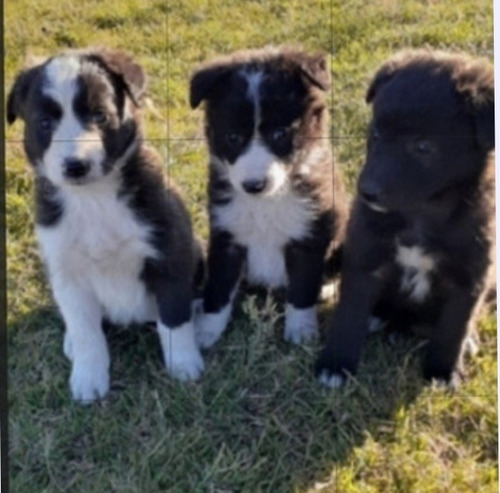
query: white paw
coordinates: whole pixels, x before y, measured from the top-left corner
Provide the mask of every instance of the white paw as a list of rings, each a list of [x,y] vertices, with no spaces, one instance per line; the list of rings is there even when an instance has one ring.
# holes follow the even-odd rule
[[[162,324],[158,323],[158,331],[160,338],[166,367],[168,372],[175,378],[182,381],[195,380],[200,377],[204,369],[204,363],[194,337],[193,322],[189,322],[177,328],[170,329]]]
[[[344,382],[344,378],[337,374],[332,374],[326,371],[324,371],[319,375],[318,379],[320,383],[332,389],[336,389],[341,387]]]
[[[200,313],[195,319],[195,336],[197,344],[202,348],[209,348],[217,342],[227,326],[230,317],[231,305],[227,305],[223,309],[216,313]]]
[[[63,352],[66,357],[71,361],[73,361],[73,347],[70,335],[69,335],[68,331],[65,331],[64,335],[63,348]]]
[[[317,336],[318,332],[318,325],[315,306],[304,309],[296,309],[291,304],[287,304],[285,311],[285,325],[284,336],[285,340],[298,344],[307,343]]]
[[[196,380],[200,378],[204,370],[204,362],[198,348],[194,347],[188,351],[176,352],[178,351],[172,353],[171,357],[167,358],[165,362],[167,370],[172,376],[178,380],[183,381]]]
[[[88,404],[99,398],[105,397],[109,390],[109,357],[94,358],[78,358],[73,365],[70,380],[70,385],[73,399],[83,404]]]

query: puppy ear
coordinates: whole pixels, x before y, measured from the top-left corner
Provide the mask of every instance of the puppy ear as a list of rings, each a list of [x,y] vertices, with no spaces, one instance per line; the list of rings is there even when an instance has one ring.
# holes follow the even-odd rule
[[[146,77],[142,67],[133,60],[132,56],[120,50],[104,49],[95,52],[94,55],[101,59],[104,64],[109,71],[121,80],[134,103],[138,106],[140,99],[145,91],[146,83]]]
[[[324,91],[329,90],[331,83],[331,79],[325,54],[320,53],[313,55],[305,55],[299,62],[302,72],[311,83]]]
[[[470,64],[459,76],[457,82],[457,89],[464,99],[468,110],[473,117],[476,130],[476,138],[479,145],[482,149],[488,152],[495,148],[494,96],[494,75],[492,66],[488,62],[481,60]]]
[[[394,75],[396,71],[396,67],[391,63],[386,63],[378,70],[371,82],[366,93],[365,99],[366,103],[372,103],[380,87],[391,79]]]
[[[200,69],[199,71],[195,72],[190,81],[190,104],[193,109],[199,106],[202,101],[210,98],[210,96],[216,86],[229,74],[230,70],[227,66],[222,66],[218,65]]]
[[[7,120],[8,124],[12,124],[18,117],[24,118],[24,107],[29,90],[35,78],[39,71],[40,67],[39,65],[29,69],[25,69],[18,74],[8,96],[7,103]]]

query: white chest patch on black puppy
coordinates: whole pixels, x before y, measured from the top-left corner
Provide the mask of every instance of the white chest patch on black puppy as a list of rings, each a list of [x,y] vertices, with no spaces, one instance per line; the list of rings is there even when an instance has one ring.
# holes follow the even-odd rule
[[[410,299],[416,302],[423,302],[429,293],[431,286],[431,282],[429,277],[431,272],[435,266],[435,260],[429,255],[424,254],[423,249],[418,246],[407,247],[401,246],[397,246],[396,261],[403,269],[403,273],[401,281],[401,290],[409,295]]]
[[[299,240],[306,236],[313,212],[307,200],[290,192],[279,196],[255,198],[247,195],[239,194],[229,204],[215,208],[214,223],[216,227],[230,231],[237,243],[247,248],[247,280],[254,284],[262,284],[273,288],[287,286],[287,280],[284,255],[284,247],[292,239]]]

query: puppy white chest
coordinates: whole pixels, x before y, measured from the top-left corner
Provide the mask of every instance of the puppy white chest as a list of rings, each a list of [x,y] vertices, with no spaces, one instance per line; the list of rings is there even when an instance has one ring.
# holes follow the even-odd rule
[[[133,217],[133,213],[122,200],[116,199],[116,194],[109,190],[98,190],[94,193],[75,193],[64,197],[64,214],[59,223],[51,227],[38,227],[37,232],[44,258],[49,267],[49,272],[52,282],[76,284],[92,293],[102,307],[105,316],[115,323],[127,323],[154,319],[156,315],[156,306],[153,298],[148,294],[140,277],[145,258],[155,256],[154,250],[147,242],[148,228]]]
[[[400,287],[401,291],[405,292],[414,302],[423,302],[429,294],[431,287],[430,273],[435,268],[435,260],[429,255],[424,254],[423,249],[418,246],[406,247],[398,245],[396,255],[396,261],[403,269]]]
[[[267,197],[252,197],[241,194],[236,196],[229,204],[216,209],[214,216],[215,225],[232,233],[236,242],[247,249],[247,278],[249,282],[274,288],[288,285],[285,265],[284,250],[285,245],[292,239],[298,240],[304,238],[308,233],[308,225],[313,217],[313,213],[307,201],[292,194],[288,193],[279,196]]]

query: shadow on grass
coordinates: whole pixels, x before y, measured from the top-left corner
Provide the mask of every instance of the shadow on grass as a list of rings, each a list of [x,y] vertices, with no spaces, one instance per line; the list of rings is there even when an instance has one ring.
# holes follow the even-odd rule
[[[62,324],[55,309],[41,309],[15,321],[9,329],[9,356],[10,452],[12,487],[17,491],[29,491],[29,486],[37,485],[50,491],[157,491],[190,492],[303,491],[335,478],[334,469],[349,458],[354,448],[361,446],[369,435],[381,443],[395,440],[395,417],[411,406],[421,392],[423,383],[419,376],[422,342],[412,338],[401,339],[391,346],[383,334],[372,335],[367,342],[358,376],[340,391],[334,392],[319,385],[311,373],[318,346],[295,347],[282,340],[282,305],[271,297],[249,295],[239,304],[229,330],[205,356],[207,369],[200,382],[184,384],[172,380],[164,370],[157,335],[152,327],[135,327],[129,330],[108,326],[106,331],[112,358],[110,395],[105,399],[85,408],[70,400],[68,382],[70,366],[62,354]]]

